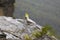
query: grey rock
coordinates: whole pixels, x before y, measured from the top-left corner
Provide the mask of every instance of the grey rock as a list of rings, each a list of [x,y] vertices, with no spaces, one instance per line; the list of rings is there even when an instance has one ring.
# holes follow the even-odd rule
[[[28,25],[26,24],[26,20],[23,19],[14,19],[11,17],[0,16],[0,29],[3,30],[3,32],[8,36],[6,37],[8,39],[8,38],[11,38],[11,39],[21,39],[21,40],[24,40],[24,37],[23,37],[25,34],[28,34],[29,36],[31,36],[32,31],[34,31],[36,28],[37,30],[41,30],[42,29],[42,26],[41,26],[35,23],[34,24],[32,23],[31,24],[33,24],[33,25]],[[38,39],[37,40],[50,40],[51,37],[44,35],[44,36]],[[36,40],[36,39],[35,40]]]

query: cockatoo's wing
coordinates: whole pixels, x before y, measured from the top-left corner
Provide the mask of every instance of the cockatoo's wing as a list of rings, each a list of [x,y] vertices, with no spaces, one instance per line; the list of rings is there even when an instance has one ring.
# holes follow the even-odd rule
[[[33,20],[29,19],[26,20],[32,23],[36,24]]]

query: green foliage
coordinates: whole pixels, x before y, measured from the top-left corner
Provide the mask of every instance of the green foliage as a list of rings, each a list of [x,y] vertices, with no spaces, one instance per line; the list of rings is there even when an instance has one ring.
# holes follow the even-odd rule
[[[41,35],[40,31],[36,30],[33,32],[32,31],[32,36],[36,38],[42,37],[41,36]]]
[[[34,32],[32,32],[32,34],[36,38],[42,37],[44,35],[48,33],[49,36],[51,36],[54,35],[55,32],[53,29],[50,25],[46,25],[42,28],[42,31],[35,30]],[[49,33],[48,32],[49,32]]]
[[[42,30],[41,34],[44,35],[53,28],[49,25],[45,25],[42,29]]]
[[[45,25],[44,28],[41,30],[46,31],[47,34],[49,32],[49,34],[48,35],[51,36],[54,35],[54,36],[57,35],[55,34],[55,30],[50,25]],[[44,29],[44,30],[43,29]]]
[[[25,34],[24,37],[25,40],[32,40],[32,38],[27,34]]]
[[[53,30],[54,29],[50,30],[48,35],[51,36],[53,35],[54,37],[56,35],[55,31]]]
[[[54,29],[51,27],[51,26],[46,24],[44,27],[45,28],[48,30]]]

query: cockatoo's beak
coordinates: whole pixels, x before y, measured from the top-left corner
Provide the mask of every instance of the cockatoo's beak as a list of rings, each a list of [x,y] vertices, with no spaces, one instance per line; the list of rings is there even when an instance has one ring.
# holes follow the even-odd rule
[[[25,13],[25,18],[28,19],[29,19],[29,14],[27,13]]]

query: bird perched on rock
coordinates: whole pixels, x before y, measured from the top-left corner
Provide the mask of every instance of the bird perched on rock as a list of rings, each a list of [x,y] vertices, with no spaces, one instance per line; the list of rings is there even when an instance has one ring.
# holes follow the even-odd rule
[[[31,23],[36,24],[34,21],[29,18],[29,14],[27,13],[25,13],[25,19],[28,25],[33,24]]]

